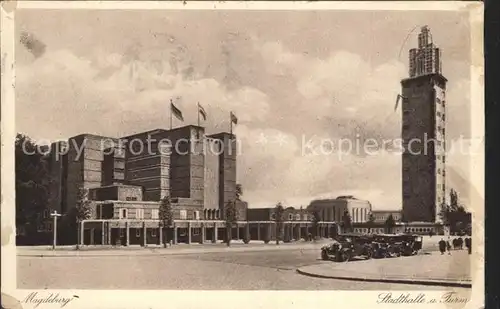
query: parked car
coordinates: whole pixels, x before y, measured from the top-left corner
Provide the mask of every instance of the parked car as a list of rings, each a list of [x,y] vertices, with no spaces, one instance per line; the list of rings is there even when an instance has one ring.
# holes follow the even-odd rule
[[[361,256],[369,260],[373,255],[372,241],[372,237],[368,235],[350,234],[344,234],[338,236],[336,240],[332,243],[321,248],[321,256],[323,260],[334,260],[338,262],[348,261],[353,259],[353,258]]]
[[[374,258],[398,257],[401,255],[401,242],[396,239],[393,234],[378,234],[374,236],[374,240],[372,246],[374,250],[374,255],[373,253]]]
[[[423,237],[419,235],[407,234],[401,234],[393,236],[395,237],[393,238],[399,243],[401,255],[406,256],[415,255],[419,252],[418,251],[422,249],[423,241]]]

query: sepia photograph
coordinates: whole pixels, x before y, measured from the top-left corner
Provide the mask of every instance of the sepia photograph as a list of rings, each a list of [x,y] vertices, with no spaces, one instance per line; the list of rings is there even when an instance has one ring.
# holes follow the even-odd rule
[[[483,188],[475,183],[483,168],[472,164],[484,151],[483,128],[474,129],[483,113],[481,98],[474,100],[473,63],[482,67],[482,61],[474,61],[474,27],[469,9],[423,10],[401,9],[289,9],[239,8],[224,9],[187,3],[174,9],[116,8],[17,8],[13,25],[15,72],[14,112],[11,157],[15,195],[9,208],[16,212],[11,241],[15,241],[15,288],[32,291],[19,300],[24,306],[70,306],[72,300],[67,295],[42,292],[46,290],[363,291],[386,291],[373,298],[373,303],[424,303],[424,294],[404,294],[397,291],[441,291],[439,302],[462,308],[470,300],[479,268],[474,262],[482,255]],[[2,58],[2,80],[6,64]],[[2,161],[9,150],[2,149]]]

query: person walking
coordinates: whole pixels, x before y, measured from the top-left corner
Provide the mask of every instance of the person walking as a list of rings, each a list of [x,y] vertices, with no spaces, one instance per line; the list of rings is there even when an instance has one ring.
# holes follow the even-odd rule
[[[450,237],[448,237],[448,240],[446,242],[446,248],[449,256],[450,254],[451,256],[451,251],[452,247],[450,243]]]
[[[438,244],[439,246],[439,250],[441,253],[442,256],[446,250],[446,243],[442,237]]]
[[[467,237],[465,240],[465,245],[468,251],[468,254],[471,254],[471,238]]]

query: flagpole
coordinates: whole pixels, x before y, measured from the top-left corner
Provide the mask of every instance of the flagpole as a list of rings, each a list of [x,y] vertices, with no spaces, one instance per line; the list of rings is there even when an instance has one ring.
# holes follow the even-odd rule
[[[172,103],[173,105],[172,100],[171,98],[170,103],[171,103],[170,110],[170,130],[172,130],[172,115],[173,117],[172,113],[173,115],[172,107]]]
[[[232,117],[231,116],[232,112],[230,112],[230,136],[232,139],[232,122],[233,124]]]

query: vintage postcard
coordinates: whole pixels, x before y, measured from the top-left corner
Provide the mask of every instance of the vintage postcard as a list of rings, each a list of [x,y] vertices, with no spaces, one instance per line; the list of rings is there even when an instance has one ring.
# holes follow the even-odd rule
[[[484,235],[483,6],[478,2],[110,2],[50,2],[2,1],[2,176],[2,308],[279,308],[350,307],[481,308],[484,302]]]

